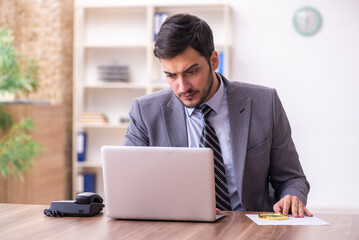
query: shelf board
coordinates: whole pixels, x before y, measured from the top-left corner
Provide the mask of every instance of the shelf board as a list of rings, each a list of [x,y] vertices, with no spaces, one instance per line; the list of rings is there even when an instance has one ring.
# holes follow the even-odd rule
[[[102,164],[101,162],[89,161],[84,161],[82,162],[77,162],[78,166],[78,167],[87,168],[102,168]]]
[[[123,49],[121,48],[128,49],[144,49],[148,47],[148,44],[144,43],[104,43],[80,43],[82,44],[77,44],[76,47],[81,48],[93,49],[100,48],[100,49],[103,48],[107,49],[110,48],[118,48]]]
[[[130,4],[122,3],[120,4],[106,1],[99,3],[98,2],[92,3],[86,0],[82,1],[76,1],[76,3],[75,7],[78,9],[96,9],[94,10],[101,9],[126,9],[140,10],[144,12],[146,9],[147,5],[142,4],[138,4],[128,3]]]
[[[163,89],[168,88],[170,87],[168,83],[164,82],[162,83],[153,83],[152,88],[155,89]]]
[[[174,9],[174,10],[186,8],[192,8],[189,10],[196,11],[213,11],[218,12],[223,11],[222,9],[227,5],[220,3],[210,4],[212,3],[206,4],[199,4],[195,2],[193,3],[189,3],[184,5],[176,3],[171,3],[161,4],[155,5],[155,9],[158,11],[163,11],[162,7],[163,8],[168,8],[169,10]]]
[[[128,123],[119,124],[103,123],[79,123],[78,125],[84,128],[91,128],[96,129],[94,128],[107,129],[127,129],[128,125]]]
[[[215,4],[207,3],[203,4],[195,3],[188,3],[184,5],[183,4],[173,3],[156,4],[154,6],[146,4],[140,4],[142,3],[137,4],[133,2],[127,3],[123,3],[119,4],[115,2],[111,1],[104,1],[100,3],[96,2],[94,3],[90,1],[85,0],[77,1],[75,7],[78,9],[112,9],[116,8],[123,9],[127,9],[140,10],[145,11],[147,7],[151,6],[157,10],[163,8],[176,9],[180,8],[181,9],[185,7],[193,9],[199,11],[220,11],[227,5],[220,3],[213,3]]]
[[[95,89],[108,89],[106,88],[113,89],[135,89],[146,90],[147,87],[143,84],[134,83],[126,82],[99,82],[95,83],[84,83],[83,86],[84,88]]]

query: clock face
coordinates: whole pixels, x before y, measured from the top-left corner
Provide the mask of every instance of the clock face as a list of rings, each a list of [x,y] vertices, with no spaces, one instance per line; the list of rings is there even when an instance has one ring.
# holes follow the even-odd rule
[[[322,20],[320,15],[318,11],[313,8],[309,7],[305,7],[296,11],[293,18],[293,22],[294,26],[298,33],[299,33],[305,36],[309,36],[313,35],[318,32],[321,26]]]

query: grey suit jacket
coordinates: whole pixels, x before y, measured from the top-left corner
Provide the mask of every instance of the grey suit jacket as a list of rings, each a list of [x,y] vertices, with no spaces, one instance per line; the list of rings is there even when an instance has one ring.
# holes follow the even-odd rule
[[[243,210],[271,211],[274,203],[286,195],[296,195],[305,205],[310,186],[302,170],[294,144],[291,137],[291,129],[282,105],[274,89],[243,83],[229,81],[222,76],[227,87],[230,128],[230,136],[232,140],[232,153],[235,170],[235,179]],[[134,100],[130,112],[130,124],[127,130],[123,145],[136,146],[162,146],[187,147],[188,143],[184,107],[169,88]]]

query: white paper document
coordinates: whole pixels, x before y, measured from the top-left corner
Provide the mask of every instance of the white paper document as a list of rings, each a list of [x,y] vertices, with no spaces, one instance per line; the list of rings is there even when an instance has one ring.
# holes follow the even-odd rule
[[[314,216],[313,217],[309,217],[305,216],[304,218],[295,218],[291,215],[289,215],[287,220],[269,220],[259,219],[258,214],[247,214],[245,215],[258,225],[321,225],[325,226],[326,225],[330,225],[330,224]]]

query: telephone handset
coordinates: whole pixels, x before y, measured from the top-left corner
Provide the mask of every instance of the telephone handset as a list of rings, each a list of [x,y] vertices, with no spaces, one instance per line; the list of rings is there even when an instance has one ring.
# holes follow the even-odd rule
[[[48,216],[59,217],[68,216],[83,217],[87,217],[92,216],[97,214],[103,210],[104,204],[102,204],[103,200],[101,196],[95,193],[89,192],[85,192],[77,195],[76,197],[76,201],[71,200],[59,201],[52,201],[49,209],[44,209],[43,213]]]

